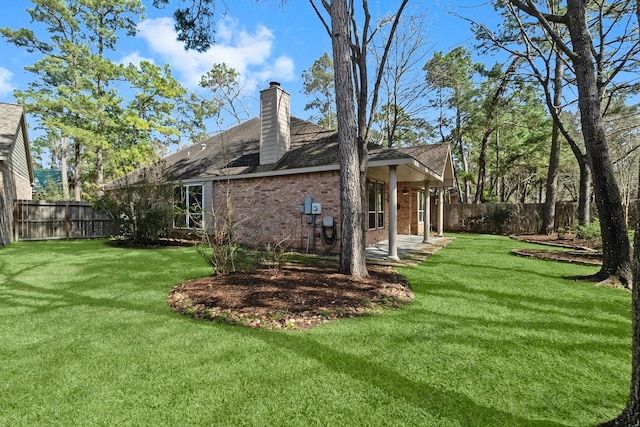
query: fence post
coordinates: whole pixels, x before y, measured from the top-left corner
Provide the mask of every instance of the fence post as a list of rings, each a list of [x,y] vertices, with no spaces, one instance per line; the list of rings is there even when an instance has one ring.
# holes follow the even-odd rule
[[[66,239],[69,240],[69,237],[71,237],[71,220],[69,212],[69,203],[68,201],[64,208],[64,234]]]
[[[19,210],[18,203],[20,203],[16,201],[13,205],[13,213],[12,211],[13,217],[12,229],[11,231],[13,235],[13,241],[18,241],[19,239]]]

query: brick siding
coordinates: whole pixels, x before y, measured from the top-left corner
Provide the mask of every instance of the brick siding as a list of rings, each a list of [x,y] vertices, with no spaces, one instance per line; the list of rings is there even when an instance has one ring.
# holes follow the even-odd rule
[[[223,181],[218,181],[205,185],[205,198],[209,213],[208,223],[213,224],[213,215],[219,220],[224,217],[226,208],[227,190],[229,195],[229,205],[233,211],[232,216],[235,222],[234,231],[235,240],[240,244],[257,247],[264,247],[267,243],[283,242],[283,246],[304,252],[327,253],[340,253],[340,177],[338,171],[330,171],[296,175]],[[402,184],[400,182],[398,199],[400,206],[398,213],[398,234],[421,234],[423,225],[417,223],[418,209],[418,192],[414,190],[407,195],[402,195]],[[368,230],[366,234],[366,244],[370,245],[388,239],[389,212],[388,203],[388,185],[385,185],[385,225],[383,229]],[[312,197],[314,203],[322,203],[322,213],[314,217],[316,224],[308,224],[306,215],[300,214],[300,206],[304,204],[305,197]],[[335,242],[331,245],[324,244],[322,221],[325,216],[333,216],[335,227]]]

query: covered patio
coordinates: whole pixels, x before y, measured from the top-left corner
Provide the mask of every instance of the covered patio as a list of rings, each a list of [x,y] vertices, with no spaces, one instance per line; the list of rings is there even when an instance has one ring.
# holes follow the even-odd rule
[[[418,244],[429,244],[436,237],[442,237],[444,232],[443,223],[445,196],[447,189],[453,187],[455,179],[450,146],[446,144],[435,144],[411,147],[404,147],[401,152],[384,152],[379,155],[372,153],[369,163],[368,180],[384,181],[388,187],[388,239],[368,248],[367,259],[381,257],[393,261],[401,259],[406,253],[416,249]],[[403,195],[418,191],[424,194],[419,209],[423,214],[421,232],[416,235],[400,235],[398,210],[400,209],[399,192],[400,187]],[[436,199],[435,205],[437,208],[435,230],[435,237],[431,234],[431,197],[432,191]]]
[[[415,235],[403,235],[396,235],[396,251],[397,257],[392,259],[389,255],[389,240],[384,241],[365,247],[365,254],[367,263],[372,263],[386,265],[415,265],[453,240],[452,238],[440,236],[430,235],[426,243],[423,236]]]

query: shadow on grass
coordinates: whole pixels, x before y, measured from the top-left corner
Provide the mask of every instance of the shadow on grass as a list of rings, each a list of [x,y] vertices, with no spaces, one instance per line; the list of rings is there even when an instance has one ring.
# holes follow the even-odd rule
[[[4,290],[0,296],[0,305],[10,308],[22,307],[30,310],[29,315],[35,315],[65,308],[80,306],[107,308],[140,312],[157,315],[168,314],[174,314],[167,306],[166,310],[154,308],[148,304],[134,304],[118,298],[94,297],[67,290],[46,288],[29,284],[14,279],[8,284],[0,285]]]
[[[437,418],[462,425],[522,426],[561,426],[562,424],[543,419],[534,420],[486,406],[480,405],[464,394],[431,385],[405,377],[399,372],[366,359],[322,344],[302,334],[277,332],[268,334],[256,334],[257,337],[267,342],[289,350],[299,356],[317,361],[333,372],[347,375],[355,380],[370,384],[396,399],[401,400]]]
[[[105,241],[95,241],[91,248],[81,251],[76,251],[75,245],[63,243],[52,246],[55,250],[40,258],[39,262],[26,262],[22,265],[8,265],[0,259],[0,306],[8,308],[25,308],[32,315],[74,306],[100,307],[139,312],[157,315],[175,315],[165,304],[154,305],[144,301],[138,304],[131,301],[131,296],[138,292],[153,291],[166,293],[174,283],[168,283],[162,276],[162,269],[139,264],[149,259],[140,256],[140,252],[131,250],[126,255],[106,245]],[[163,268],[174,271],[173,276],[185,276],[174,272],[181,270],[181,262],[185,261],[184,257],[175,257],[166,252],[171,249],[159,249],[157,262]],[[68,250],[71,258],[65,260],[61,267],[56,256],[65,254]],[[109,296],[94,296],[93,292],[105,292]],[[77,269],[76,274],[69,274],[69,269]],[[57,276],[56,271],[61,268],[66,269]],[[98,248],[105,248],[107,252],[102,252]],[[158,276],[164,280],[155,280]]]
[[[532,295],[529,288],[528,292],[520,293],[515,290],[511,292],[502,292],[494,289],[469,286],[459,281],[452,280],[446,283],[431,283],[427,285],[421,285],[419,290],[414,288],[414,293],[420,293],[426,296],[451,297],[463,298],[468,301],[500,306],[512,310],[518,310],[524,313],[531,313],[552,316],[565,316],[577,320],[594,321],[594,312],[599,311],[606,313],[607,317],[599,317],[597,322],[606,322],[621,328],[629,325],[631,305],[619,301],[564,298],[554,295],[554,297],[546,297],[538,295]],[[518,283],[513,286],[520,286]]]

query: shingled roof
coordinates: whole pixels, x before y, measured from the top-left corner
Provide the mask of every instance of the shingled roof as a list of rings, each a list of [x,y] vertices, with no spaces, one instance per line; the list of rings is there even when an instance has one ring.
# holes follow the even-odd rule
[[[234,178],[282,175],[327,170],[339,170],[338,133],[335,131],[295,117],[290,117],[290,149],[274,164],[260,165],[260,118],[256,117],[199,143],[194,144],[164,158],[163,162],[170,180],[177,182],[187,182],[208,179]],[[436,176],[442,176],[446,166],[450,153],[448,144],[435,144],[397,149],[393,149],[369,144],[369,161],[370,165],[417,162]],[[126,182],[135,182],[137,178],[135,173],[108,184],[108,188],[118,187]]]
[[[0,160],[4,160],[8,159],[12,146],[15,141],[21,126],[21,120],[23,116],[23,107],[20,105],[0,103]]]

